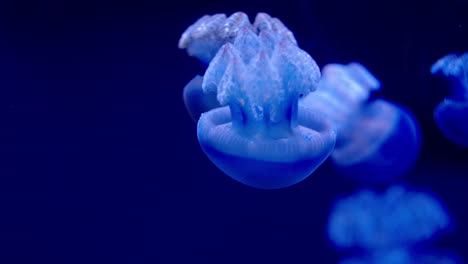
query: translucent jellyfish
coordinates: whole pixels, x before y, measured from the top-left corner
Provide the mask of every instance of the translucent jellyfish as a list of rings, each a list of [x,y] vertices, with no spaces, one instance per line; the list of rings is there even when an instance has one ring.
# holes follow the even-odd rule
[[[448,79],[450,83],[450,94],[440,103],[439,103],[434,112],[434,118],[439,128],[448,139],[457,144],[464,147],[468,147],[468,123],[465,121],[468,120],[468,53],[464,53],[463,55],[450,54],[438,60],[431,68],[431,73],[441,75]]]
[[[317,91],[305,97],[300,101],[300,105],[323,115],[337,129],[337,141],[335,149],[331,156],[336,168],[344,174],[363,181],[381,181],[400,176],[409,170],[414,164],[420,152],[420,133],[418,123],[410,112],[401,106],[381,99],[369,100],[370,92],[380,89],[380,82],[364,67],[356,62],[345,65],[337,64],[326,65],[322,70],[322,77]]]
[[[195,57],[205,64],[209,64],[223,45],[227,43],[234,43],[241,29],[245,27],[250,29],[257,34],[261,31],[265,30],[269,32],[268,34],[264,33],[265,37],[270,37],[271,34],[278,35],[289,40],[293,43],[297,45],[296,41],[293,34],[279,19],[270,17],[268,14],[262,13],[257,14],[255,21],[252,25],[244,12],[237,12],[228,17],[224,14],[206,15],[199,19],[192,25],[188,27],[179,40],[179,48],[187,50],[188,55]],[[216,99],[216,93],[205,94],[201,86],[203,80],[203,76],[197,76],[185,86],[183,99],[188,112],[193,119],[197,121],[201,114],[215,108],[221,107]],[[253,56],[249,51],[244,50],[245,54],[242,56]]]
[[[325,119],[309,110],[298,106],[299,97],[315,90],[320,78],[320,71],[314,60],[305,52],[299,48],[289,35],[275,29],[275,20],[264,14],[258,14],[253,25],[244,23],[238,30],[234,38],[223,45],[210,63],[202,82],[202,88],[205,93],[213,93],[222,107],[203,113],[198,122],[197,132],[200,145],[206,154],[221,170],[234,179],[247,185],[259,188],[282,188],[299,182],[311,174],[331,153],[335,144],[335,132]]]
[[[426,193],[415,191],[408,191],[399,186],[393,186],[381,195],[368,190],[362,191],[350,197],[339,200],[335,205],[329,218],[328,229],[329,239],[337,246],[343,248],[362,248],[368,250],[386,250],[399,247],[410,247],[421,241],[426,241],[448,228],[451,223],[451,219],[445,209],[437,199]]]

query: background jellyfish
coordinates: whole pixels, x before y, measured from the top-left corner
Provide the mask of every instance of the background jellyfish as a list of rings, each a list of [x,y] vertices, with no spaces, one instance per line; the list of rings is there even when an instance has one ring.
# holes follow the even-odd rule
[[[232,42],[224,44],[210,63],[203,79],[202,87],[205,93],[215,93],[220,104],[227,107],[217,108],[203,114],[198,121],[197,133],[200,144],[207,155],[220,169],[233,178],[247,185],[259,188],[281,188],[297,183],[308,176],[330,155],[335,143],[335,132],[324,119],[305,108],[298,109],[299,97],[315,90],[320,77],[320,72],[314,60],[305,52],[297,47],[296,43],[290,39],[288,34],[278,33],[274,26],[274,20],[264,14],[258,14],[254,24],[244,24],[238,31]]]
[[[459,56],[455,54],[450,54],[445,56],[432,65],[430,73],[444,76],[450,83],[450,94],[442,102],[438,104],[434,111],[434,118],[439,128],[448,139],[457,144],[464,147],[468,147],[468,123],[465,121],[468,120],[468,53],[465,53]]]
[[[421,242],[430,240],[443,231],[447,230],[451,223],[451,219],[445,209],[437,199],[425,193],[414,191],[408,191],[400,186],[392,186],[381,195],[368,190],[363,190],[350,197],[339,200],[332,210],[328,225],[328,237],[338,247],[348,249],[364,249],[364,255],[341,262],[349,264],[354,263],[453,263],[452,258],[444,254],[435,254],[433,250],[422,250],[416,247]]]
[[[368,252],[361,256],[357,256],[348,258],[340,262],[340,264],[458,264],[462,263],[458,257],[452,253],[446,252],[439,252],[435,250],[414,251],[407,248],[403,248],[399,247],[401,248],[396,248],[384,250],[379,250],[372,252]]]
[[[337,143],[334,151],[331,156],[336,168],[345,174],[366,181],[381,181],[400,176],[412,167],[418,156],[420,148],[420,134],[417,122],[411,113],[403,107],[381,99],[369,100],[370,92],[380,89],[380,83],[368,70],[358,63],[351,63],[347,65],[335,64],[326,65],[322,71],[322,78],[316,92],[305,97],[301,100],[300,104],[316,112],[323,114],[333,125],[337,130]]]
[[[224,14],[206,15],[187,28],[180,38],[178,47],[181,49],[185,49],[189,55],[198,59],[207,66],[215,56],[219,49],[226,43],[234,43],[238,35],[242,28],[248,28],[257,33],[264,30],[268,30],[268,34],[264,33],[266,38],[272,37],[269,34],[277,34],[297,45],[296,39],[293,34],[279,19],[270,17],[267,13],[258,13],[253,24],[251,24],[246,14],[242,12],[237,12],[228,17]],[[216,90],[211,93],[204,93],[201,86],[203,80],[203,76],[197,76],[185,86],[183,99],[187,110],[195,122],[201,114],[215,108],[221,107],[216,99]],[[252,55],[248,50],[244,50],[247,57]]]

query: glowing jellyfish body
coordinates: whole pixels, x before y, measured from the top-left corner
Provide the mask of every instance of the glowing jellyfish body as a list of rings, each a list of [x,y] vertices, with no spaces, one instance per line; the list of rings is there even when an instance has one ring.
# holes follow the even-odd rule
[[[457,144],[464,147],[468,147],[468,123],[465,121],[468,120],[468,53],[464,53],[463,55],[459,56],[452,54],[447,55],[436,62],[431,68],[432,74],[439,74],[448,79],[451,84],[449,96],[442,101],[436,108],[434,112],[434,118],[439,128],[448,139]]]
[[[322,77],[317,91],[305,97],[300,101],[301,105],[323,115],[337,129],[337,143],[334,151],[331,156],[336,168],[344,174],[365,181],[381,181],[400,176],[411,168],[419,155],[420,147],[420,136],[419,127],[416,120],[405,108],[381,99],[370,101],[369,96],[371,92],[380,88],[380,83],[368,70],[358,63],[351,63],[347,65],[335,64],[326,65],[322,71]]]
[[[225,42],[211,61],[202,80],[202,88],[205,93],[215,94],[219,103],[224,107],[217,108],[202,114],[198,122],[197,133],[200,145],[212,162],[228,175],[238,181],[250,186],[260,188],[280,188],[292,185],[306,178],[331,154],[335,143],[335,132],[326,121],[309,110],[298,106],[299,97],[315,90],[320,77],[320,71],[314,60],[305,52],[298,47],[292,35],[280,21],[262,13],[258,14],[253,25],[249,23],[244,13],[240,14],[235,21],[245,21],[236,23],[237,27]],[[222,35],[215,32],[214,36]]]
[[[369,250],[378,250],[412,246],[419,242],[428,240],[441,231],[447,229],[451,222],[446,210],[437,199],[425,193],[413,191],[408,191],[399,186],[389,188],[386,192],[380,195],[370,191],[362,191],[352,196],[338,201],[332,211],[329,219],[328,234],[331,241],[340,248],[361,248]]]

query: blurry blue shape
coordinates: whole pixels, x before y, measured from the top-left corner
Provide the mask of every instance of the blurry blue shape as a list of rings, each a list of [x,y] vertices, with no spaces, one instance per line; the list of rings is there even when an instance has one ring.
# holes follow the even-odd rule
[[[292,32],[277,18],[271,18],[268,14],[262,13],[257,14],[255,21],[251,24],[246,14],[242,12],[237,12],[228,17],[224,14],[206,15],[199,19],[192,25],[188,27],[179,40],[179,49],[186,49],[189,55],[195,57],[205,64],[208,65],[222,46],[227,43],[235,43],[237,36],[243,28],[247,28],[256,34],[265,31],[262,38],[269,38],[273,35],[280,36],[289,40],[297,45],[296,41]],[[216,99],[216,92],[209,94],[204,93],[201,86],[203,80],[203,76],[197,76],[185,86],[183,97],[186,108],[192,118],[196,122],[202,113],[220,106]],[[248,57],[253,55],[254,50],[244,49],[242,56]],[[274,47],[264,47],[270,50]],[[243,38],[245,41],[249,38]]]
[[[216,108],[201,115],[198,124],[198,138],[204,152],[223,172],[242,183],[259,188],[279,188],[286,187],[301,181],[311,174],[332,152],[335,142],[335,132],[325,120],[308,109],[298,107],[298,101],[301,96],[315,90],[320,78],[320,71],[314,60],[291,39],[292,34],[277,28],[283,23],[264,14],[258,14],[253,25],[242,22],[234,37],[224,44],[210,63],[203,79],[202,88],[205,93],[215,94],[220,104],[227,107]]]
[[[398,247],[400,248],[393,248],[389,249],[379,250],[368,252],[360,256],[348,258],[340,262],[340,264],[460,264],[461,262],[458,257],[448,253],[432,252],[433,251],[425,252],[419,252],[410,248]]]
[[[380,88],[380,83],[365,67],[357,63],[351,63],[347,65],[335,64],[326,65],[322,70],[322,77],[317,91],[307,96],[300,101],[301,105],[315,112],[320,113],[337,129],[337,143],[334,151],[331,156],[336,168],[343,174],[359,180],[371,182],[382,181],[397,177],[407,172],[414,164],[420,152],[420,136],[419,125],[411,113],[403,107],[381,99],[370,101],[369,97],[371,92]]]
[[[450,54],[440,59],[431,66],[431,74],[438,74],[443,76],[449,80],[451,89],[449,96],[442,101],[436,108],[434,112],[434,118],[439,128],[448,139],[457,144],[464,147],[468,147],[468,62],[468,53],[464,53],[463,55]]]
[[[408,191],[399,186],[389,188],[385,193],[380,195],[368,190],[364,190],[350,197],[338,201],[334,207],[329,218],[328,233],[330,240],[339,247],[346,248],[362,248],[370,250],[377,250],[389,248],[410,246],[418,242],[427,240],[448,227],[450,223],[450,218],[445,209],[436,198],[424,193],[415,191]]]

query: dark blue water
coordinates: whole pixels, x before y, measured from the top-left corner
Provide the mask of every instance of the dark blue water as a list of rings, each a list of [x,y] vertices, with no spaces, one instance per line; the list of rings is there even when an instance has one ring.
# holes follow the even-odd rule
[[[176,47],[179,37],[186,28],[203,14],[245,12],[251,17],[261,10],[279,18],[294,32],[300,47],[310,53],[320,66],[334,62],[360,61],[384,84],[379,95],[410,108],[420,122],[424,138],[422,154],[414,169],[398,181],[432,191],[444,202],[456,221],[454,230],[436,241],[434,246],[456,252],[468,261],[468,151],[448,141],[433,122],[433,108],[448,94],[448,88],[429,72],[431,64],[447,53],[468,51],[468,2],[461,0],[419,1],[298,1],[204,1],[188,3],[176,2],[136,1],[2,1],[0,7],[0,263],[335,263],[346,255],[336,250],[327,240],[325,227],[331,207],[336,198],[352,193],[363,185],[335,174],[329,163],[325,164],[306,180],[289,188],[277,190],[257,190],[233,181],[214,166],[206,157],[198,145],[195,125],[187,114],[182,101],[182,88],[194,75],[203,73],[203,67]]]

